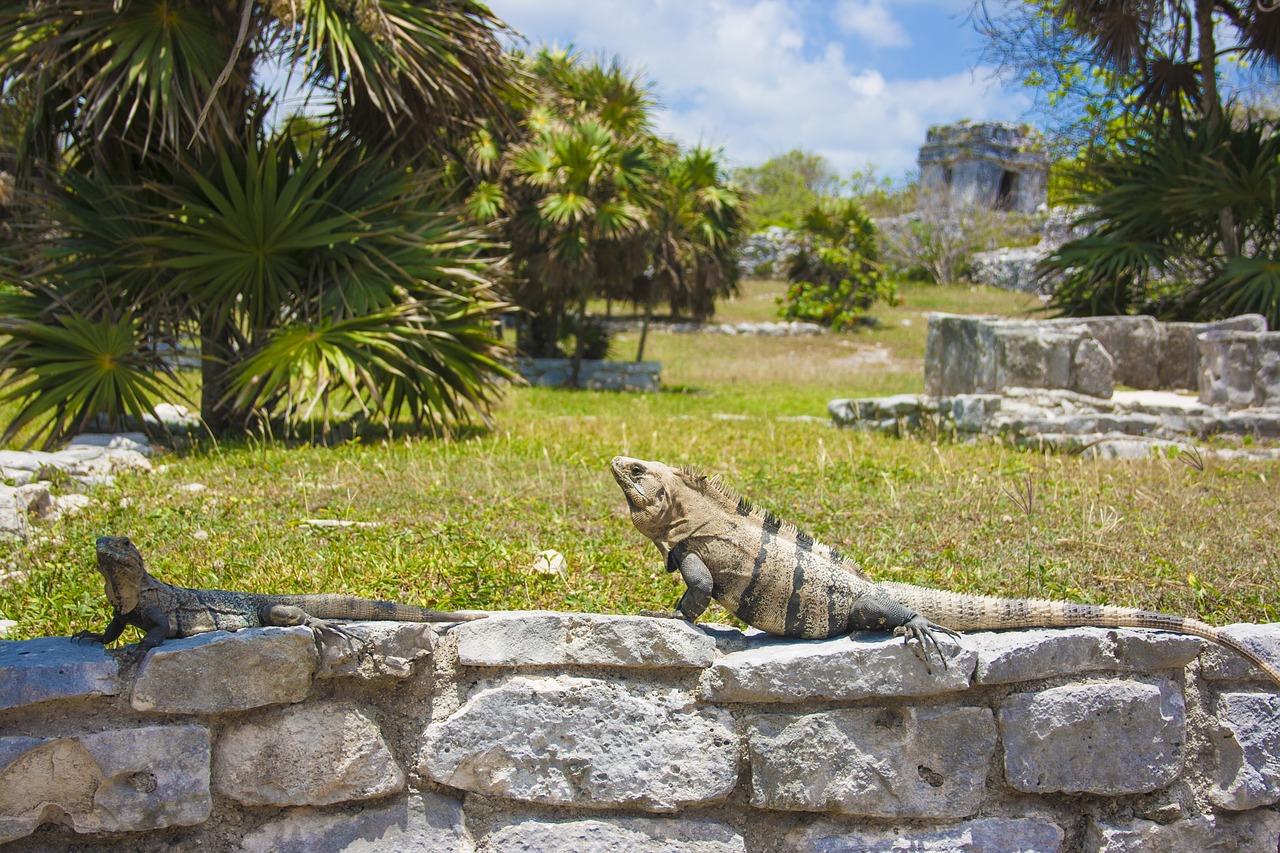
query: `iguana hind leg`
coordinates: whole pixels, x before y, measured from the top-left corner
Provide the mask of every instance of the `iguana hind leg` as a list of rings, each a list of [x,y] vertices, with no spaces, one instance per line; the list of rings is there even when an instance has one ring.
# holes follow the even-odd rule
[[[329,632],[343,637],[349,642],[354,643],[360,641],[357,637],[338,624],[329,620],[313,617],[302,608],[295,605],[274,604],[260,608],[259,617],[262,625],[283,627],[304,626],[318,632]]]

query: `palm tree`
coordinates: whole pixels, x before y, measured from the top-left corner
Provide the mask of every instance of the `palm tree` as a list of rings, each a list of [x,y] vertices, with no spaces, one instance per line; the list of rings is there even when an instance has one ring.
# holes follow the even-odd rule
[[[106,396],[59,384],[33,366],[54,354],[32,331],[40,323],[98,323],[135,330],[131,353],[156,368],[156,344],[196,332],[202,352],[202,417],[213,432],[246,425],[251,409],[282,402],[291,413],[327,405],[336,388],[351,397],[344,402],[389,418],[405,411],[425,424],[485,415],[495,379],[507,371],[488,316],[499,305],[488,273],[494,253],[475,230],[464,228],[427,175],[452,146],[486,120],[502,122],[515,77],[498,38],[502,25],[481,3],[459,0],[419,3],[396,0],[171,3],[167,0],[92,0],[82,4],[10,2],[0,6],[0,83],[39,93],[19,143],[24,182],[55,200],[55,229],[37,261],[5,271],[20,292],[0,355],[0,368],[12,371],[6,398],[24,401],[22,423],[53,413],[43,433],[50,442],[82,423],[96,405],[110,415],[146,413],[150,397],[122,371]],[[300,82],[328,103],[321,134],[305,147],[273,133],[266,123],[273,95],[256,82],[269,63],[299,70]],[[311,347],[308,359],[281,342],[302,328]],[[72,403],[59,409],[39,402],[60,392]],[[105,349],[97,354],[106,365],[120,362]]]

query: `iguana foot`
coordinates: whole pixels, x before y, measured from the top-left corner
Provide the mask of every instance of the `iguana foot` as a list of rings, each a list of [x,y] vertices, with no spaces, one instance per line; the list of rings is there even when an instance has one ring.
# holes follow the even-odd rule
[[[75,642],[88,641],[100,644],[105,644],[105,634],[98,632],[94,632],[86,630],[82,630],[77,632],[71,636],[71,640]]]
[[[929,663],[929,652],[931,648],[946,670],[949,666],[947,659],[939,646],[935,632],[939,632],[958,639],[960,635],[954,631],[932,622],[917,614],[906,623],[894,629],[893,636],[904,636],[904,642],[911,646],[913,652],[924,664],[928,673],[932,675],[932,669]],[[912,638],[917,641],[917,645],[911,645]]]
[[[345,639],[350,646],[363,645],[364,640],[336,622],[312,617],[308,617],[304,624],[314,632],[318,643],[320,634],[328,633]]]

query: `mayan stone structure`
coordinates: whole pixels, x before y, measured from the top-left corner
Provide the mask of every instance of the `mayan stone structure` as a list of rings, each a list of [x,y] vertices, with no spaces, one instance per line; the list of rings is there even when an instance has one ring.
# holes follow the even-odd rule
[[[1003,122],[964,123],[931,127],[918,156],[921,184],[927,191],[943,194],[953,203],[980,206],[995,210],[1033,214],[1047,199],[1048,158],[1040,134],[1029,126]]]

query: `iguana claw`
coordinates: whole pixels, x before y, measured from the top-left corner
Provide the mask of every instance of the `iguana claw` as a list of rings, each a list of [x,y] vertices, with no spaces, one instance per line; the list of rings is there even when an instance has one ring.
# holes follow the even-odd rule
[[[949,668],[949,664],[938,643],[935,632],[939,632],[957,639],[960,635],[956,632],[932,622],[917,614],[906,623],[894,629],[893,636],[904,636],[904,643],[909,645],[912,639],[917,640],[917,645],[911,646],[913,652],[924,664],[928,673],[932,675],[932,669],[929,663],[929,649],[934,650],[945,669]]]

